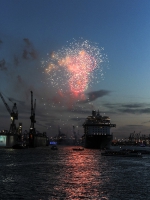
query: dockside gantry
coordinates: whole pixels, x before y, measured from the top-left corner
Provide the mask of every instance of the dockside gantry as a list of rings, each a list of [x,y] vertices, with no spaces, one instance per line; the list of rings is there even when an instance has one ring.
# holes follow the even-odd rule
[[[10,109],[3,96],[1,92],[0,95],[0,96],[9,113],[11,117],[11,122],[9,132],[12,133],[16,133],[17,132],[16,123],[15,125],[15,120],[18,120],[18,112],[16,103],[15,102],[12,108],[12,110]]]
[[[31,122],[30,128],[30,132],[35,133],[35,129],[34,124],[36,123],[35,116],[36,103],[36,99],[35,98],[34,105],[33,107],[33,93],[31,90],[31,114],[30,118]]]

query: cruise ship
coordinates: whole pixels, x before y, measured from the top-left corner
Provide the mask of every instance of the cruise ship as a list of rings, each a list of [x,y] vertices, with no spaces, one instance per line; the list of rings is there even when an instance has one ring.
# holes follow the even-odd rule
[[[110,118],[107,116],[101,116],[98,110],[96,113],[95,109],[93,112],[92,110],[92,115],[87,117],[84,123],[83,124],[84,131],[84,135],[82,136],[83,142],[84,147],[87,148],[104,149],[109,149],[111,145],[111,143],[113,139],[113,135],[110,131],[110,130],[112,127],[116,127],[116,124],[111,124],[110,122]]]

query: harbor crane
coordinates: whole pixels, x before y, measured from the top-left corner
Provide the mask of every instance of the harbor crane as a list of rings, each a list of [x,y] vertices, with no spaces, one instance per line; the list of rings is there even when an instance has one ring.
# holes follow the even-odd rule
[[[35,134],[35,129],[34,124],[36,123],[35,116],[36,103],[36,99],[35,98],[34,105],[33,107],[33,93],[31,90],[31,114],[30,119],[31,121],[30,132],[34,132]]]
[[[0,96],[2,100],[6,107],[6,108],[8,111],[11,117],[11,122],[10,126],[9,133],[16,133],[17,129],[16,128],[15,120],[18,120],[18,112],[16,103],[15,102],[12,108],[12,110],[10,109],[3,96],[1,92],[0,95]]]
[[[36,101],[36,100],[35,98],[34,105],[33,104],[33,93],[31,90],[31,114],[30,118],[31,122],[29,134],[29,147],[34,147],[35,146],[34,139],[36,133],[34,125],[36,123],[35,116]]]

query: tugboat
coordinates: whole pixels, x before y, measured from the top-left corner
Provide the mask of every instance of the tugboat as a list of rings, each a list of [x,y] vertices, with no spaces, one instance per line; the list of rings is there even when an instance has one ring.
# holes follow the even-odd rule
[[[94,111],[92,111],[92,116],[88,116],[85,121],[83,125],[84,130],[84,134],[82,137],[83,144],[85,148],[104,149],[109,149],[112,141],[113,139],[113,135],[110,131],[110,130],[112,127],[116,127],[116,124],[111,124],[110,122],[110,118],[107,116],[101,116],[98,110],[98,112]]]

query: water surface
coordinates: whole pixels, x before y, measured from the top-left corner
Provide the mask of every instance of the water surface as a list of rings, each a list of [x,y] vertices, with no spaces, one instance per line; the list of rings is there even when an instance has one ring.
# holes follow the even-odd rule
[[[0,199],[10,199],[19,200],[23,199],[28,200],[49,200],[53,199],[68,200],[88,199],[95,200],[135,200],[139,199],[146,200],[150,200],[150,155],[145,155],[141,158],[135,157],[130,158],[112,157],[107,157],[101,156],[100,150],[94,150],[86,149],[83,151],[73,151],[71,146],[66,147],[64,146],[58,146],[58,150],[54,151],[49,147],[31,149],[20,149],[16,150],[10,149],[0,149]]]

